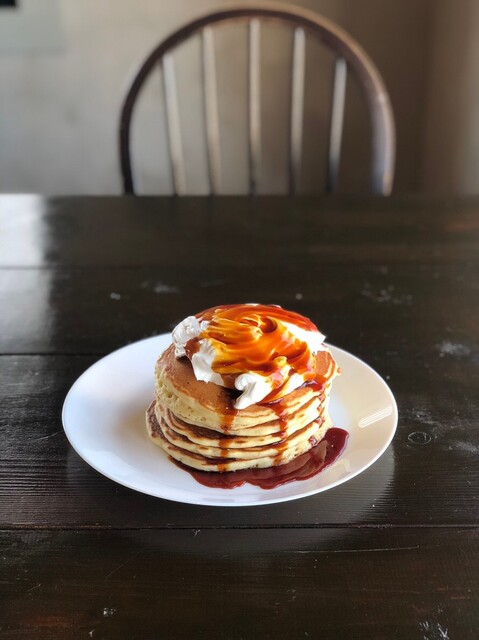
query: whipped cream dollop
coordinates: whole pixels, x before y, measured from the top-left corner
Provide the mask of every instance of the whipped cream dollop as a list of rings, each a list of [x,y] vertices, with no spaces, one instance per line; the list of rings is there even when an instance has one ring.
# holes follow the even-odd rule
[[[241,392],[234,404],[236,409],[243,409],[253,404],[280,399],[306,382],[317,380],[316,353],[327,350],[324,344],[325,337],[308,318],[276,306],[253,304],[220,306],[186,318],[175,327],[172,334],[176,358],[186,356],[190,359],[195,376],[198,380],[236,389]]]

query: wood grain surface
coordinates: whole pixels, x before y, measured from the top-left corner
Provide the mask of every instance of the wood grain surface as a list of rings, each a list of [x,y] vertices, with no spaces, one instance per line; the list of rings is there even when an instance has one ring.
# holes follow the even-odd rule
[[[34,637],[39,640],[94,638],[232,638],[368,638],[378,640],[388,637],[400,639],[473,638],[477,631],[478,553],[477,539],[471,530],[424,529],[420,535],[409,529],[363,531],[346,528],[294,530],[206,530],[199,528],[180,531],[116,531],[4,532],[0,534],[0,552],[5,559],[1,587],[5,595],[0,632],[6,637]]]
[[[478,559],[479,485],[479,199],[433,201],[426,198],[354,199],[276,198],[42,198],[35,196],[2,196],[0,208],[0,638],[343,638],[445,640],[476,640],[479,626]],[[301,500],[260,507],[220,508],[186,505],[153,498],[117,485],[92,469],[70,448],[62,429],[61,410],[66,393],[76,378],[100,357],[127,343],[168,331],[183,317],[215,304],[249,301],[275,303],[312,317],[331,342],[364,359],[386,379],[399,403],[399,431],[384,456],[364,473],[333,490]]]

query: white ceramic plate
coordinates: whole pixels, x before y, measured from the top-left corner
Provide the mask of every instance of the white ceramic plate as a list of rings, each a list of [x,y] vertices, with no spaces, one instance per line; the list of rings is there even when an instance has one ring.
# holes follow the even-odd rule
[[[369,467],[385,450],[391,441],[397,426],[397,409],[395,400],[388,386],[378,374],[361,360],[342,350],[331,346],[331,350],[343,373],[333,383],[330,405],[330,411],[334,425],[344,428],[349,432],[348,442],[341,456],[330,466],[317,475],[304,481],[295,481],[271,490],[265,490],[248,484],[232,489],[209,488],[200,484],[187,472],[177,467],[162,450],[149,440],[145,425],[145,411],[154,396],[153,372],[156,358],[170,343],[170,334],[164,334],[131,344],[114,352],[95,363],[74,383],[65,400],[62,415],[65,432],[73,448],[92,467],[109,478],[125,486],[150,495],[185,503],[222,506],[247,506],[274,503],[305,497],[334,487],[354,477]]]

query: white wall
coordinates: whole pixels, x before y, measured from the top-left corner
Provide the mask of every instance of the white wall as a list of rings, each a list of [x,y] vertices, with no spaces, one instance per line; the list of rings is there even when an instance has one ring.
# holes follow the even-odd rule
[[[117,153],[117,129],[119,109],[131,75],[147,54],[165,35],[192,17],[229,1],[222,0],[41,0],[60,10],[60,21],[56,26],[54,47],[40,44],[17,51],[0,46],[0,192],[34,192],[50,194],[104,194],[121,192]],[[294,3],[309,7],[334,20],[356,37],[376,62],[390,91],[398,127],[397,190],[418,189],[421,163],[421,130],[424,114],[429,0],[307,0]],[[218,36],[221,122],[225,125],[221,144],[225,162],[224,191],[232,193],[246,189],[246,102],[237,97],[246,87],[245,29],[227,27]],[[286,173],[286,125],[289,82],[287,58],[290,37],[279,28],[270,28],[264,34],[262,75],[265,85],[263,108],[265,168],[262,191],[281,191]],[[161,96],[160,76],[153,78],[141,103],[137,119],[144,126],[135,126],[135,157],[147,192],[167,193],[171,188]],[[191,42],[177,56],[182,111],[189,192],[206,192],[206,180],[199,73],[199,43]],[[307,77],[305,155],[303,187],[307,190],[321,189],[325,147],[324,124],[327,118],[328,72],[320,69],[325,54],[310,44]],[[353,116],[345,133],[345,189],[364,188],[367,151],[367,128],[361,110]],[[351,112],[360,100],[353,86],[349,91]],[[22,0],[21,10],[26,11],[40,0]]]
[[[475,194],[479,193],[479,2],[475,0],[437,0],[433,17],[426,105],[425,113],[421,183],[426,190],[442,194],[454,193]]]

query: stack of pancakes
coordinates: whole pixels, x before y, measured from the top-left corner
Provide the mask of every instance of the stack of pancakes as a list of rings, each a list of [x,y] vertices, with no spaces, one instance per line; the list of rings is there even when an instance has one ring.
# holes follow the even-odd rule
[[[173,344],[158,359],[155,371],[155,399],[147,410],[147,428],[151,440],[163,449],[174,459],[192,468],[205,471],[223,472],[257,468],[265,468],[284,464],[309,450],[321,441],[331,424],[327,411],[330,386],[337,367],[329,351],[321,351],[316,356],[318,368],[326,381],[324,385],[304,385],[275,402],[252,405],[243,409],[234,409],[234,403],[239,394],[236,390],[197,380],[188,357],[176,358]]]

